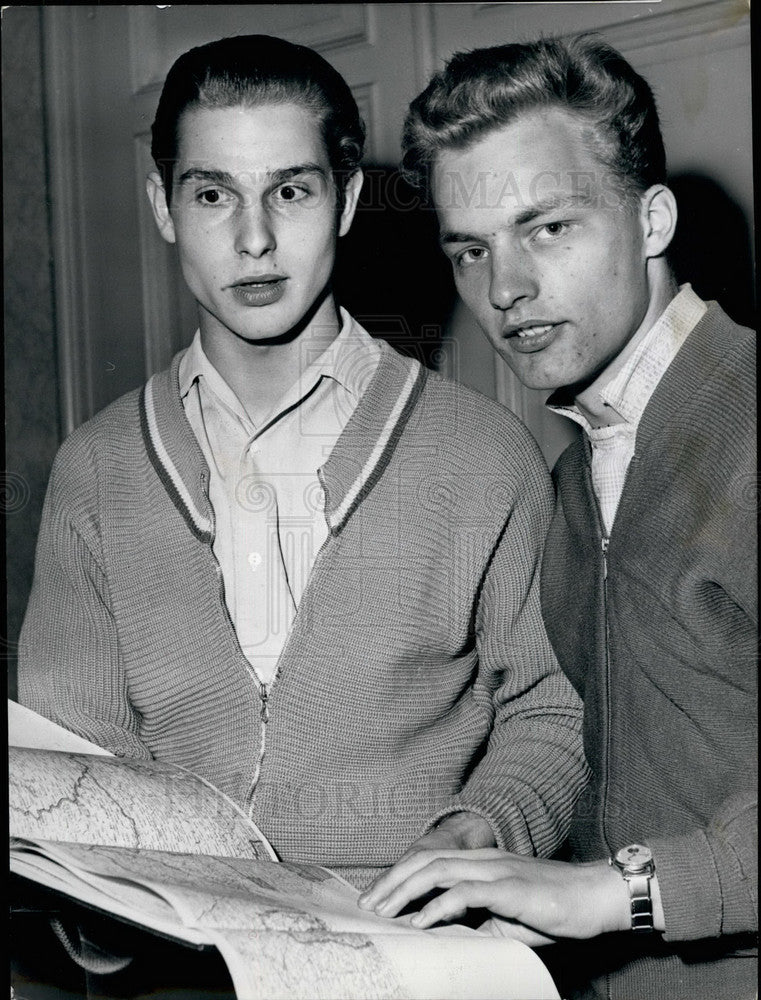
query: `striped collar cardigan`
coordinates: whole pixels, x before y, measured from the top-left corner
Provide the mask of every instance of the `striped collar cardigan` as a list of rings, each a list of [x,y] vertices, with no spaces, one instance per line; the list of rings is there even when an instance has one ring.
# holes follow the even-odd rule
[[[363,885],[440,816],[465,808],[487,818],[500,845],[516,851],[551,854],[562,840],[587,771],[580,742],[581,703],[558,666],[541,621],[537,571],[553,504],[551,483],[535,442],[517,418],[498,404],[435,374],[384,344],[377,371],[321,471],[330,531],[314,565],[271,685],[262,685],[241,650],[224,602],[224,583],[211,547],[215,521],[207,495],[208,469],[182,406],[177,375],[179,361],[81,426],[64,442],[54,465],[40,535],[34,586],[23,631],[19,673],[20,701],[118,754],[170,760],[201,774],[245,808],[283,858],[328,864]]]

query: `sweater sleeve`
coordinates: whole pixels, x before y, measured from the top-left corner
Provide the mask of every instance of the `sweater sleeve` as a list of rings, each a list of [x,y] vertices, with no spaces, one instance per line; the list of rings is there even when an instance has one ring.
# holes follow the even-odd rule
[[[152,756],[138,736],[138,717],[130,702],[115,622],[110,609],[108,582],[104,565],[97,509],[97,466],[91,449],[82,443],[81,435],[64,443],[56,459],[47,492],[38,539],[33,585],[20,638],[19,661],[19,700],[28,707],[68,729],[118,755],[148,758]]]
[[[589,776],[581,739],[583,709],[580,699],[559,666],[546,633],[540,609],[539,574],[542,549],[553,507],[552,488],[545,471],[527,461],[522,467],[523,482],[497,544],[483,584],[479,604],[476,639],[479,655],[479,679],[473,696],[488,698],[495,718],[486,751],[460,793],[436,819],[461,810],[477,812],[491,824],[498,847],[517,853],[549,856],[559,848],[568,833],[574,806]]]
[[[725,801],[706,827],[670,838],[651,838],[648,842],[655,860],[665,917],[665,939],[669,941],[691,940],[758,931],[757,796],[750,792],[736,795]]]

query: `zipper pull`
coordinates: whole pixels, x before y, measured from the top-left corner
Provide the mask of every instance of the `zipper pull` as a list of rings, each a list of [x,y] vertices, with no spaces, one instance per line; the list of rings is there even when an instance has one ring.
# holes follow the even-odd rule
[[[607,559],[609,544],[609,538],[604,536],[601,540],[601,544],[603,559],[603,579],[606,580],[608,575],[608,563]]]
[[[269,720],[268,699],[268,693],[266,685],[260,681],[261,716],[261,721],[266,724]]]

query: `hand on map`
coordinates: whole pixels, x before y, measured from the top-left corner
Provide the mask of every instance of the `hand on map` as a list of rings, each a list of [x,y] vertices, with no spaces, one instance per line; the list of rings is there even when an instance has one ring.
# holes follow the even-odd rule
[[[609,931],[627,930],[630,925],[629,895],[624,880],[604,860],[580,865],[515,855],[493,848],[464,849],[424,848],[410,850],[360,897],[360,905],[388,917],[396,916],[410,903],[438,889],[446,890],[426,902],[412,918],[413,925],[420,928],[461,919],[468,909],[487,909],[493,914],[488,930],[536,947],[561,938],[590,938]]]

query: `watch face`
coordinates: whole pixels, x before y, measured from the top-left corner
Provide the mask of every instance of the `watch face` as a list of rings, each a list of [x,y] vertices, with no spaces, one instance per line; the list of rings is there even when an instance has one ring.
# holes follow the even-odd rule
[[[649,848],[643,845],[637,844],[632,844],[621,849],[616,853],[615,860],[617,864],[629,870],[641,870],[649,866],[652,861],[652,854]]]

